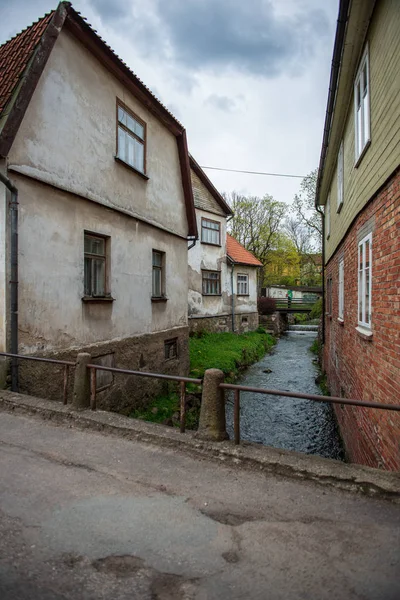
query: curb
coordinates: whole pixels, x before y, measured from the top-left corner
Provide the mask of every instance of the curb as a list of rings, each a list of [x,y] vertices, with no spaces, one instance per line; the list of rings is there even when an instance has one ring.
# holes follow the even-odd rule
[[[354,464],[349,464],[334,460],[245,442],[238,446],[229,441],[215,442],[199,439],[194,432],[180,433],[178,429],[141,421],[110,412],[85,410],[77,411],[56,402],[2,390],[0,390],[0,410],[11,413],[30,415],[49,421],[56,425],[65,425],[82,430],[90,430],[144,443],[154,444],[177,449],[205,459],[212,459],[241,468],[256,470],[268,474],[294,479],[308,480],[319,484],[369,496],[383,498],[400,504],[400,473],[385,471]]]

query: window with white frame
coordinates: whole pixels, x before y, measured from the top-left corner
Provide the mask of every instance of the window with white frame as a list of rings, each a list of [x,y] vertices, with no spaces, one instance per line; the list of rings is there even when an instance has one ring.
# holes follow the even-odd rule
[[[237,295],[247,295],[249,294],[248,289],[248,275],[246,274],[238,274],[237,277]]]
[[[344,317],[344,259],[339,260],[339,271],[338,276],[339,274],[338,297],[338,318],[343,321]]]
[[[201,227],[201,239],[202,243],[205,243],[215,245],[220,245],[220,223],[209,219],[202,218]]]
[[[368,47],[367,47],[362,58],[357,74],[354,85],[355,124],[355,159],[358,160],[364,149],[370,139],[370,92],[369,69],[369,64]]]
[[[118,103],[117,110],[118,129],[117,142],[117,158],[121,160],[141,173],[145,174],[145,138],[146,128],[145,123],[125,107]]]
[[[165,298],[165,253],[153,249],[152,254],[152,298]]]
[[[339,212],[342,206],[344,197],[344,181],[343,177],[344,173],[344,156],[343,139],[339,149],[337,163],[337,212]]]
[[[326,238],[328,239],[330,236],[330,224],[331,220],[330,201],[330,195],[329,195],[326,202],[325,209],[325,222]]]
[[[371,328],[371,300],[372,278],[371,269],[372,271],[372,234],[370,233],[359,242],[358,251],[358,319],[359,325],[367,328]]]

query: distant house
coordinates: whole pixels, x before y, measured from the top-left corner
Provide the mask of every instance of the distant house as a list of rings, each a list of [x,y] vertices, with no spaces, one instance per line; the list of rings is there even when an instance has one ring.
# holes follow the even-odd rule
[[[188,369],[187,271],[188,241],[196,239],[197,233],[185,129],[115,54],[68,2],[62,2],[56,9],[0,47],[0,169],[18,189],[19,215],[18,244],[19,296],[18,317],[18,352],[75,360],[78,351],[88,351],[98,363],[148,371],[185,374]],[[0,183],[0,350],[11,351],[10,286],[10,221],[8,216],[10,193]],[[135,402],[145,400],[155,389],[148,380],[137,381],[98,372],[99,406],[127,409]],[[62,380],[47,364],[20,362],[20,388],[32,393],[58,398]]]
[[[325,226],[324,255],[326,293],[324,363],[331,394],[380,403],[399,404],[400,364],[400,104],[399,81],[400,45],[400,9],[398,0],[364,0],[360,3],[341,0],[335,45],[324,135],[317,186],[317,206],[324,207]],[[348,456],[352,461],[386,469],[400,469],[400,413],[338,405],[336,412]]]
[[[233,216],[232,210],[192,156],[190,160],[192,182],[197,224],[200,239],[189,251],[189,294],[188,299],[189,325],[191,331],[205,330],[212,331],[235,331],[240,332],[255,329],[258,325],[257,300],[257,271],[261,264],[254,256],[227,234],[227,220]]]

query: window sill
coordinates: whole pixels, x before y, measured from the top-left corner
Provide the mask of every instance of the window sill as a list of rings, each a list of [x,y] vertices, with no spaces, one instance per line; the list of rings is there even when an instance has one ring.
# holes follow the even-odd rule
[[[214,246],[215,247],[221,247],[221,244],[218,244],[210,242],[201,241],[201,244]]]
[[[140,176],[145,180],[149,180],[149,177],[145,174],[134,167],[130,165],[123,160],[118,157],[119,156],[114,156],[115,161],[127,168],[129,169]]]
[[[249,294],[235,294],[239,297],[248,297],[251,295]]]
[[[344,326],[344,319],[338,317],[337,322],[338,320],[339,325]]]
[[[356,329],[357,332],[361,338],[367,341],[372,341],[373,336],[373,332],[369,329],[366,328],[362,326],[357,326]]]
[[[363,158],[371,144],[371,139],[369,139],[366,143],[360,155],[357,159],[355,163],[354,168],[358,168]]]
[[[154,303],[163,303],[167,302],[168,298],[166,297],[151,297],[151,302]]]
[[[115,301],[115,298],[111,297],[112,296],[96,297],[89,296],[85,296],[83,297],[82,298],[82,302],[87,303],[110,303]]]
[[[211,297],[221,297],[222,295],[221,293],[217,294],[208,294],[202,293],[202,296]]]

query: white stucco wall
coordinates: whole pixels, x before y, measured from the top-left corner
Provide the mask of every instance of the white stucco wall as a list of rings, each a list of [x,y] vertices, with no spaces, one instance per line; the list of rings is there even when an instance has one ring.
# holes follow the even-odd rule
[[[196,216],[200,239],[193,248],[189,250],[188,256],[189,264],[189,292],[188,296],[189,312],[189,317],[228,315],[232,314],[232,281],[231,276],[232,268],[226,257],[226,218],[200,209],[196,208]],[[257,312],[257,268],[244,265],[235,265],[233,276],[235,314]],[[201,243],[201,223],[202,217],[221,222],[221,246],[217,246]],[[202,270],[210,270],[221,271],[221,296],[202,295]],[[245,296],[237,296],[237,274],[247,274],[249,282],[249,294]]]
[[[257,312],[257,267],[252,267],[244,265],[236,265],[234,267],[234,282],[235,304],[235,310],[236,314]],[[237,295],[237,276],[240,274],[248,274],[249,291],[248,296],[243,296]]]
[[[188,232],[176,138],[115,78],[110,74],[96,58],[67,31],[63,30],[59,36],[40,79],[10,152],[8,159],[9,167],[111,207],[116,207],[186,237]],[[116,151],[116,103],[118,97],[147,124],[147,181],[124,165],[117,163],[114,158]]]
[[[231,310],[228,297],[231,289],[230,274],[227,264],[226,253],[226,218],[203,210],[196,209],[196,217],[199,234],[199,239],[194,247],[190,249],[188,253],[189,269],[189,292],[188,296],[189,316],[200,315],[211,316],[230,313]],[[201,242],[201,222],[202,218],[209,219],[220,222],[221,230],[221,246],[215,246]],[[221,296],[202,296],[202,270],[208,270],[221,271]]]
[[[19,176],[14,178],[19,190],[20,213],[19,232],[19,325],[20,351],[28,352],[63,348],[72,348],[87,344],[167,330],[187,325],[187,241],[109,209],[23,177]],[[111,237],[110,292],[115,301],[111,303],[84,303],[84,230]],[[152,303],[152,249],[166,252],[166,293],[168,300],[164,303]]]

